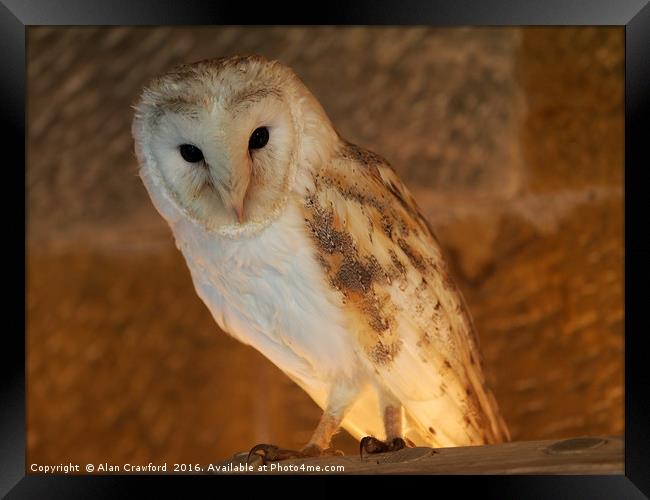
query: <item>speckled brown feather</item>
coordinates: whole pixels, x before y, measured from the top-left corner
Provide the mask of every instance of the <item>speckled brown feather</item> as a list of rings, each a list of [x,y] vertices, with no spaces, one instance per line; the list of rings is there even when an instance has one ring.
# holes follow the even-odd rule
[[[438,387],[418,387],[416,380],[400,381],[397,385],[406,389],[406,397],[415,401],[443,399],[455,409],[454,425],[464,430],[463,435],[449,440],[469,444],[490,443],[508,440],[508,433],[493,396],[485,381],[477,336],[462,296],[452,280],[431,227],[421,214],[414,199],[386,161],[378,155],[348,143],[344,143],[335,159],[313,176],[313,186],[303,201],[305,223],[315,243],[317,256],[330,283],[339,293],[362,351],[371,368],[381,379],[402,377],[400,366],[418,363],[435,373]],[[436,433],[437,422],[418,422],[424,441],[435,442],[442,428]],[[408,420],[409,407],[405,405]]]

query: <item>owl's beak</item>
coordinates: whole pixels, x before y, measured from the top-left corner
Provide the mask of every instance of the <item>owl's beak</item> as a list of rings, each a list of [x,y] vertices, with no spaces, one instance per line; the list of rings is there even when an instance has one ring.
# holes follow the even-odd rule
[[[227,189],[220,184],[216,184],[216,188],[224,204],[224,209],[228,210],[230,214],[234,215],[237,222],[241,224],[244,220],[245,211],[244,208],[244,200],[246,196],[247,186],[235,190]]]
[[[244,160],[241,163],[237,162],[230,181],[227,185],[227,191],[223,193],[223,199],[227,207],[230,207],[231,211],[235,216],[237,221],[241,224],[244,220],[245,211],[244,208],[244,203],[248,190],[251,178],[252,168],[248,161]]]
[[[231,208],[237,219],[240,224],[244,221],[244,201],[246,197],[250,181],[251,171],[250,165],[246,165],[246,167],[240,170],[235,185],[230,194],[230,202]]]
[[[241,202],[237,202],[233,203],[232,208],[236,216],[239,223],[243,222],[244,215],[244,211],[243,200],[239,201]]]

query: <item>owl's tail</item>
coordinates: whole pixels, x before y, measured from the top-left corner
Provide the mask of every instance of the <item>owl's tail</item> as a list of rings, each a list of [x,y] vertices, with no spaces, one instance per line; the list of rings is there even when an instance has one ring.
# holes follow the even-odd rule
[[[489,408],[471,408],[469,412],[464,408],[459,407],[450,397],[433,401],[406,401],[404,405],[406,427],[404,436],[419,446],[445,447],[493,444],[510,441],[510,435],[506,424],[498,410],[493,396],[489,392],[486,396],[490,406]]]
[[[461,405],[450,396],[426,401],[418,401],[406,400],[402,401],[404,410],[404,437],[417,446],[426,446],[436,448],[500,443],[510,441],[510,436],[507,426],[500,413],[495,399],[489,390],[482,390],[484,397],[476,398],[483,403],[467,412],[467,408]],[[360,397],[347,414],[341,426],[358,439],[371,435],[381,439],[385,438],[385,432],[379,410],[378,398],[375,391],[367,391]]]

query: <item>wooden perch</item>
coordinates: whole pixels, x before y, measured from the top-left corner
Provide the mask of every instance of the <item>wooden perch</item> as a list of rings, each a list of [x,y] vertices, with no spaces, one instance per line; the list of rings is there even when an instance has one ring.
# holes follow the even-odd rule
[[[624,441],[618,437],[600,438],[578,438],[559,441],[554,440],[517,442],[493,445],[432,449],[422,447],[405,449],[392,453],[365,456],[323,457],[304,459],[294,459],[277,462],[275,469],[268,463],[266,472],[258,469],[261,464],[259,457],[251,458],[252,472],[237,471],[236,467],[242,467],[246,462],[247,453],[241,453],[218,465],[226,469],[215,473],[240,473],[330,474],[334,473],[355,474],[624,474]],[[344,466],[344,471],[324,471],[324,466]]]

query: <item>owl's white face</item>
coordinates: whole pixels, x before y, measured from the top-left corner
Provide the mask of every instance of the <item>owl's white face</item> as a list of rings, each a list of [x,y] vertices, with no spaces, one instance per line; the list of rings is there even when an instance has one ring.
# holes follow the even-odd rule
[[[209,229],[245,224],[267,218],[285,199],[299,156],[304,156],[305,138],[315,134],[331,135],[333,130],[317,102],[288,68],[256,57],[206,61],[184,66],[156,80],[144,92],[138,106],[133,128],[141,169],[152,169],[169,196],[183,212]]]

